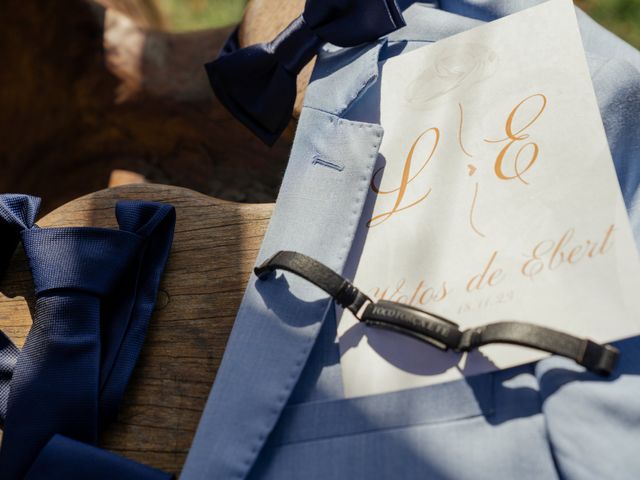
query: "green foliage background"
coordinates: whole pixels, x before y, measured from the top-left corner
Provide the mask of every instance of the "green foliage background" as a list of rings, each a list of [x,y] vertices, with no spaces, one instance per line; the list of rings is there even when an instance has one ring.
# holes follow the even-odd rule
[[[608,29],[612,31],[631,44],[640,49],[640,0],[582,0],[575,3],[581,7],[597,21]]]
[[[246,0],[155,0],[158,6],[162,12],[166,23],[169,29],[176,31],[184,31],[211,28],[237,23],[240,21]]]
[[[246,0],[156,0],[168,26],[171,30],[180,31],[192,30],[216,27],[236,23],[240,20]],[[640,49],[640,0],[576,0],[576,4],[585,10],[597,21],[636,47]]]

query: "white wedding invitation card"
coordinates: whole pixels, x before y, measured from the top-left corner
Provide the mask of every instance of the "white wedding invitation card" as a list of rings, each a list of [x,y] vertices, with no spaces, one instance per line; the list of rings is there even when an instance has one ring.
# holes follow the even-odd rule
[[[638,257],[589,74],[572,1],[554,0],[390,59],[383,64],[380,82],[380,121],[385,131],[378,164],[370,185],[370,206],[359,226],[358,236],[364,238],[353,283],[373,298],[400,302],[441,315],[459,324],[462,329],[505,320],[530,322],[603,343],[640,334],[640,273]],[[410,337],[360,324],[349,311],[341,313],[338,330],[345,392],[348,398],[429,385],[526,363],[545,357],[545,352],[509,345],[490,345],[468,354],[446,353]]]

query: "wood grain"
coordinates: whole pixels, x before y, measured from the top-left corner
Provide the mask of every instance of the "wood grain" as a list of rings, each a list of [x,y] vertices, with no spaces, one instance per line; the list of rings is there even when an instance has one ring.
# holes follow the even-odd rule
[[[63,226],[90,226],[115,227],[114,206],[118,199],[140,199],[165,202],[175,205],[177,212],[177,223],[174,244],[160,289],[157,305],[142,354],[127,392],[118,420],[102,437],[101,446],[133,459],[175,473],[180,472],[220,361],[249,276],[273,210],[273,204],[241,204],[222,201],[182,188],[141,183],[105,190],[75,200],[52,212],[37,223],[42,227]],[[28,266],[20,248],[13,259],[0,290],[0,327],[21,346],[32,322],[33,287]]]

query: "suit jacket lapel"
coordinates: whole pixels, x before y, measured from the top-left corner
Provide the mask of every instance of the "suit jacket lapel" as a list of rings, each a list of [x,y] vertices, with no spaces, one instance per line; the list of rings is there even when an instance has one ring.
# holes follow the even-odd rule
[[[266,439],[274,427],[302,371],[329,308],[333,308],[327,294],[288,273],[266,281],[250,280],[213,387],[182,475],[183,479],[202,479],[211,478],[240,479],[246,477]],[[349,103],[343,98],[333,98],[330,106],[326,95],[314,95],[314,89],[344,93],[351,101],[377,76],[377,57],[380,45],[376,45],[356,60],[355,76],[338,71],[331,73],[332,89],[326,84],[328,76],[321,77],[317,88],[314,82],[300,119],[297,135],[275,210],[258,259],[258,263],[281,249],[296,250],[316,258],[338,271],[342,271],[361,215],[382,135],[381,126],[341,119],[338,115]],[[353,63],[348,63],[347,69],[353,69]]]

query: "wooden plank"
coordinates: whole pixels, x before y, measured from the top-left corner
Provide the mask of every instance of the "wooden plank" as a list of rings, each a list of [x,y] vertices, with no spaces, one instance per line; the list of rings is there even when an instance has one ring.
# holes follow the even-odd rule
[[[41,227],[64,226],[87,226],[116,227],[114,207],[118,199],[138,199],[165,202],[175,205],[177,212],[177,223],[174,244],[161,286],[157,305],[141,357],[128,390],[117,422],[104,433],[101,442],[103,447],[138,461],[175,473],[180,472],[224,351],[225,345],[273,209],[273,204],[241,204],[222,201],[183,188],[149,184],[138,184],[100,191],[71,202],[54,211],[38,222]],[[0,290],[0,327],[21,346],[30,326],[34,300],[31,276],[21,247],[13,259]]]

